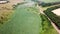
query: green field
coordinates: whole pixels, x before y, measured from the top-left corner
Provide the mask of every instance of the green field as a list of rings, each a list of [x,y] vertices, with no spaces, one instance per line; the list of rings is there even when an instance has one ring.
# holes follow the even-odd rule
[[[55,2],[60,2],[60,0],[41,0],[46,3]]]
[[[30,8],[22,6],[19,6],[14,10],[15,12],[11,20],[9,21],[7,22],[9,23],[3,24],[4,25],[0,27],[0,33],[3,34],[39,34],[39,30],[41,30],[41,20],[42,22],[40,15],[36,13],[39,13],[34,11],[39,11],[35,9],[37,8],[33,7],[30,7]]]

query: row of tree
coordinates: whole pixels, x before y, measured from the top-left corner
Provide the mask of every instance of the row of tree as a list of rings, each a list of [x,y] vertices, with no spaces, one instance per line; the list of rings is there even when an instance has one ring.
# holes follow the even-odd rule
[[[56,2],[48,3],[47,3],[42,2],[38,4],[41,5],[43,7],[47,7],[48,6],[60,4],[60,2]]]
[[[56,24],[56,25],[60,30],[60,16],[58,16],[51,11],[54,10],[58,8],[60,8],[60,6],[57,6],[49,8],[43,12],[50,18],[52,22]]]

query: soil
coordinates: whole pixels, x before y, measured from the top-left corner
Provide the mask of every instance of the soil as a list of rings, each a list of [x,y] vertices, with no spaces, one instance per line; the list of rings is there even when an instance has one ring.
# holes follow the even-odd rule
[[[52,12],[59,16],[60,16],[60,8],[53,10]]]

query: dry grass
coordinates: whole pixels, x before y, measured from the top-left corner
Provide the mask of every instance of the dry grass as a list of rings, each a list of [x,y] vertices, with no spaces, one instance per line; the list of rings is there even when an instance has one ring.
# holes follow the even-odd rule
[[[16,0],[10,0],[10,3],[4,4],[0,4],[0,23],[2,24],[7,21],[11,18],[10,16],[12,15],[14,11],[13,12],[13,7],[12,6],[17,3],[19,2]],[[16,3],[16,1],[17,1],[17,2]]]
[[[13,7],[13,5],[17,5],[15,4],[23,2],[23,0],[9,0],[9,3],[4,4],[0,4],[0,23],[2,24],[9,20],[11,17],[10,17],[13,13],[14,12]]]
[[[9,20],[11,15],[13,14],[13,10],[9,9],[10,10],[6,9],[0,9],[0,23],[3,23]]]

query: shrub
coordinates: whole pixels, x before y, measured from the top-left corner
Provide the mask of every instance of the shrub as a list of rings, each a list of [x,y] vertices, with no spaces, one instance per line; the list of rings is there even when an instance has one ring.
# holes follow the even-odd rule
[[[51,11],[55,9],[60,8],[60,6],[57,6],[49,8],[43,12],[56,24],[59,28],[60,30],[60,17],[55,14],[52,12]]]

